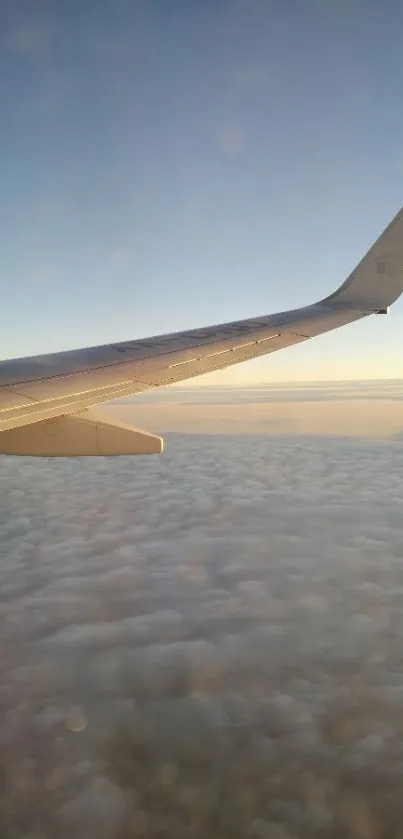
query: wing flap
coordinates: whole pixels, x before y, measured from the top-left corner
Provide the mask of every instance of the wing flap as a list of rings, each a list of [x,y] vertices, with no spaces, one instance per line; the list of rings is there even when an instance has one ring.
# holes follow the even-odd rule
[[[95,411],[90,411],[74,416],[65,416],[40,421],[28,426],[17,427],[0,434],[0,453],[5,454],[45,457],[68,457],[160,454],[164,448],[162,438],[119,421],[105,417]]]

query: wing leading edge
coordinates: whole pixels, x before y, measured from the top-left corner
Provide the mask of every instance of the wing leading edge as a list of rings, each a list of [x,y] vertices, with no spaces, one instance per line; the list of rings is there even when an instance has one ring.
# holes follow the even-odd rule
[[[178,382],[282,349],[375,313],[386,312],[403,291],[403,207],[340,288],[334,293],[315,304],[286,312],[149,338],[28,358],[0,362],[0,453],[37,454],[49,456],[66,456],[74,454],[88,454],[151,453],[146,450],[161,451],[161,445],[138,443],[143,432],[125,425],[125,441],[117,435],[106,450],[94,440],[87,447],[83,440],[96,420],[92,408],[107,401]],[[102,423],[95,423],[98,430],[93,432],[101,439]],[[137,436],[128,444],[130,430]],[[55,442],[55,435],[60,441],[60,447]]]

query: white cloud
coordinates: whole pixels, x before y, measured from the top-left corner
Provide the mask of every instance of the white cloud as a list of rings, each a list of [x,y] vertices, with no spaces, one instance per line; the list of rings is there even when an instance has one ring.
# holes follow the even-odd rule
[[[401,821],[400,783],[403,754],[402,740],[403,450],[400,442],[267,436],[256,445],[254,437],[171,436],[163,458],[55,461],[1,458],[0,571],[1,688],[0,767],[7,781],[0,792],[0,835],[26,834],[128,836],[143,829],[143,835],[180,836],[183,825],[198,824],[200,838],[220,824],[232,836],[315,835],[353,834],[365,822],[370,835],[394,835]],[[76,730],[68,723],[73,714],[87,722]]]

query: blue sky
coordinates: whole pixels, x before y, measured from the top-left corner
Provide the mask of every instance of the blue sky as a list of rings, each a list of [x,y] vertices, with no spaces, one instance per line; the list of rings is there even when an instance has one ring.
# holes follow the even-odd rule
[[[0,357],[20,356],[138,337],[282,310],[315,301],[338,286],[403,203],[403,4],[398,0],[118,0],[3,2],[1,11],[0,86],[1,110],[0,152],[2,164],[0,222],[2,322],[0,340]],[[403,376],[403,302],[397,303],[388,318],[373,318],[304,345],[214,376],[211,381],[242,383],[249,381]]]

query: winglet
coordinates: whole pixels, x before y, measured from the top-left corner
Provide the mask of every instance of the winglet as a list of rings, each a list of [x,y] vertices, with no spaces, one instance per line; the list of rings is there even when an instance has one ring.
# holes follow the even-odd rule
[[[403,206],[340,288],[320,303],[337,307],[340,305],[366,312],[387,313],[388,307],[395,302],[403,292]]]

